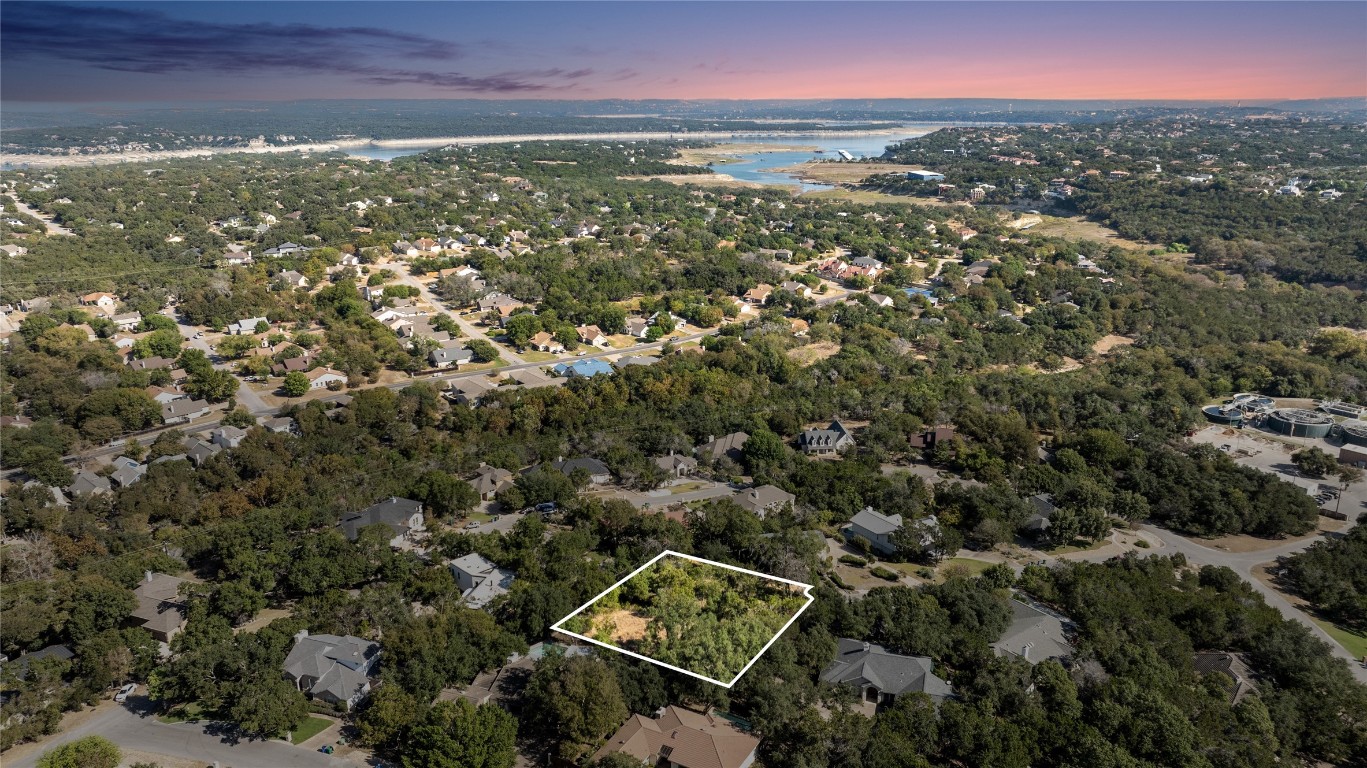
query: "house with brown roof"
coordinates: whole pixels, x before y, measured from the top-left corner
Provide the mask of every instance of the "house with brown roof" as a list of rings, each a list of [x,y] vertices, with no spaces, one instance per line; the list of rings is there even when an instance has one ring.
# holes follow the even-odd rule
[[[180,597],[180,586],[185,580],[165,574],[146,571],[143,580],[134,591],[138,604],[130,615],[137,624],[148,631],[156,640],[167,643],[184,627],[188,612]]]
[[[547,331],[543,331],[536,334],[529,339],[529,345],[538,351],[553,353],[563,353],[565,349],[564,345],[554,339],[554,335]]]
[[[764,518],[768,512],[779,510],[785,506],[795,504],[796,496],[772,485],[764,485],[741,491],[734,496],[734,501],[744,509],[755,514],[760,518]]]
[[[773,289],[772,285],[761,283],[749,290],[743,295],[743,300],[747,303],[754,305],[761,305],[766,304]]]
[[[696,447],[695,452],[701,461],[714,462],[724,457],[737,461],[741,460],[741,449],[750,436],[743,432],[735,432],[718,438],[710,437],[706,442]]]
[[[702,714],[671,705],[662,709],[654,719],[634,714],[593,757],[594,762],[612,753],[627,754],[649,765],[666,765],[670,768],[749,768],[754,762],[761,739],[743,731],[734,724],[711,713]]]
[[[606,347],[609,343],[607,338],[596,325],[579,326],[576,330],[581,342],[587,344],[598,347]]]
[[[84,295],[79,298],[82,305],[91,306],[97,306],[102,309],[111,310],[115,308],[117,304],[116,297],[111,294],[103,292],[97,292]]]
[[[491,501],[498,492],[512,485],[514,481],[513,474],[508,470],[501,468],[482,465],[478,473],[470,482],[483,501]]]

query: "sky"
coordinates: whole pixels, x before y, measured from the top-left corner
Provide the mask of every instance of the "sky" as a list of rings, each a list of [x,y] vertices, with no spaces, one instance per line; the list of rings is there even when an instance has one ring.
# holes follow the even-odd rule
[[[1300,2],[819,2],[25,2],[6,0],[0,13],[0,101],[78,103],[356,98],[733,99],[930,98],[1241,100],[1367,96],[1367,2]]]

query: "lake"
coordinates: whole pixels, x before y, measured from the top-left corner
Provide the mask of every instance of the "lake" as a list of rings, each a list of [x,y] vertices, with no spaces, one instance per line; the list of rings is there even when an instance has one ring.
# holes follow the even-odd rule
[[[773,185],[798,186],[803,192],[831,189],[829,185],[805,184],[790,174],[777,172],[776,169],[792,166],[815,159],[832,159],[840,149],[846,151],[857,158],[881,156],[889,145],[901,140],[922,136],[943,126],[934,124],[903,125],[895,134],[834,136],[826,135],[817,136],[796,134],[781,137],[739,138],[731,140],[714,140],[718,143],[734,143],[803,146],[814,146],[820,148],[820,153],[805,150],[760,152],[738,155],[738,162],[714,166],[714,170],[731,176],[738,180]],[[348,154],[384,161],[400,157],[418,154],[449,145],[442,143],[428,146],[393,148],[367,146],[346,149]]]

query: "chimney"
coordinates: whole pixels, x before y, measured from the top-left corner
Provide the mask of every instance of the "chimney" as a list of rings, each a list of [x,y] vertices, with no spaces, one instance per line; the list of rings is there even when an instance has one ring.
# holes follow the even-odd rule
[[[151,583],[153,580],[153,572],[150,570],[145,570],[144,578],[147,583]]]
[[[1033,645],[1033,643],[1026,642],[1023,646],[1021,655],[1024,660],[1029,661],[1030,659],[1030,651]]]
[[[305,628],[300,630],[294,635],[294,639],[297,641],[305,638],[309,636],[309,630]]]
[[[557,464],[563,463],[564,459],[563,460],[563,455],[558,455],[557,458]]]
[[[866,642],[863,642],[863,648],[864,652],[869,652],[871,648],[871,644],[868,641],[864,641]]]

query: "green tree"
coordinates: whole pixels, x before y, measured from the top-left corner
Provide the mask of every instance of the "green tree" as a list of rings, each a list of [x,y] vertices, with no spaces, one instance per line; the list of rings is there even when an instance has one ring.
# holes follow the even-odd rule
[[[300,371],[292,371],[285,376],[281,386],[281,390],[287,397],[298,397],[302,396],[308,392],[310,387],[310,382],[306,374]]]
[[[235,394],[238,388],[238,380],[228,371],[211,370],[200,373],[190,375],[186,383],[186,390],[194,397],[206,400],[210,402],[221,402],[227,400]]]
[[[490,342],[484,339],[472,339],[467,343],[467,347],[472,351],[475,362],[492,362],[498,359],[498,352],[496,347]]]
[[[1292,453],[1291,458],[1296,467],[1303,473],[1310,476],[1321,478],[1334,473],[1338,468],[1338,462],[1333,456],[1317,447],[1311,446]]]
[[[539,661],[528,685],[526,715],[533,726],[559,743],[562,757],[572,759],[622,724],[628,714],[617,679],[606,663],[594,657],[550,655]]]
[[[465,700],[454,702],[439,702],[429,710],[422,723],[412,728],[406,740],[401,764],[406,768],[511,768],[516,760],[516,721],[510,713],[495,705],[475,706]]]
[[[359,743],[373,747],[381,747],[394,744],[407,729],[415,723],[420,712],[417,700],[399,685],[383,685],[371,695],[365,708],[356,716],[356,724],[360,734]]]
[[[117,768],[123,754],[114,743],[102,736],[92,735],[68,743],[43,753],[36,762],[37,768]]]

